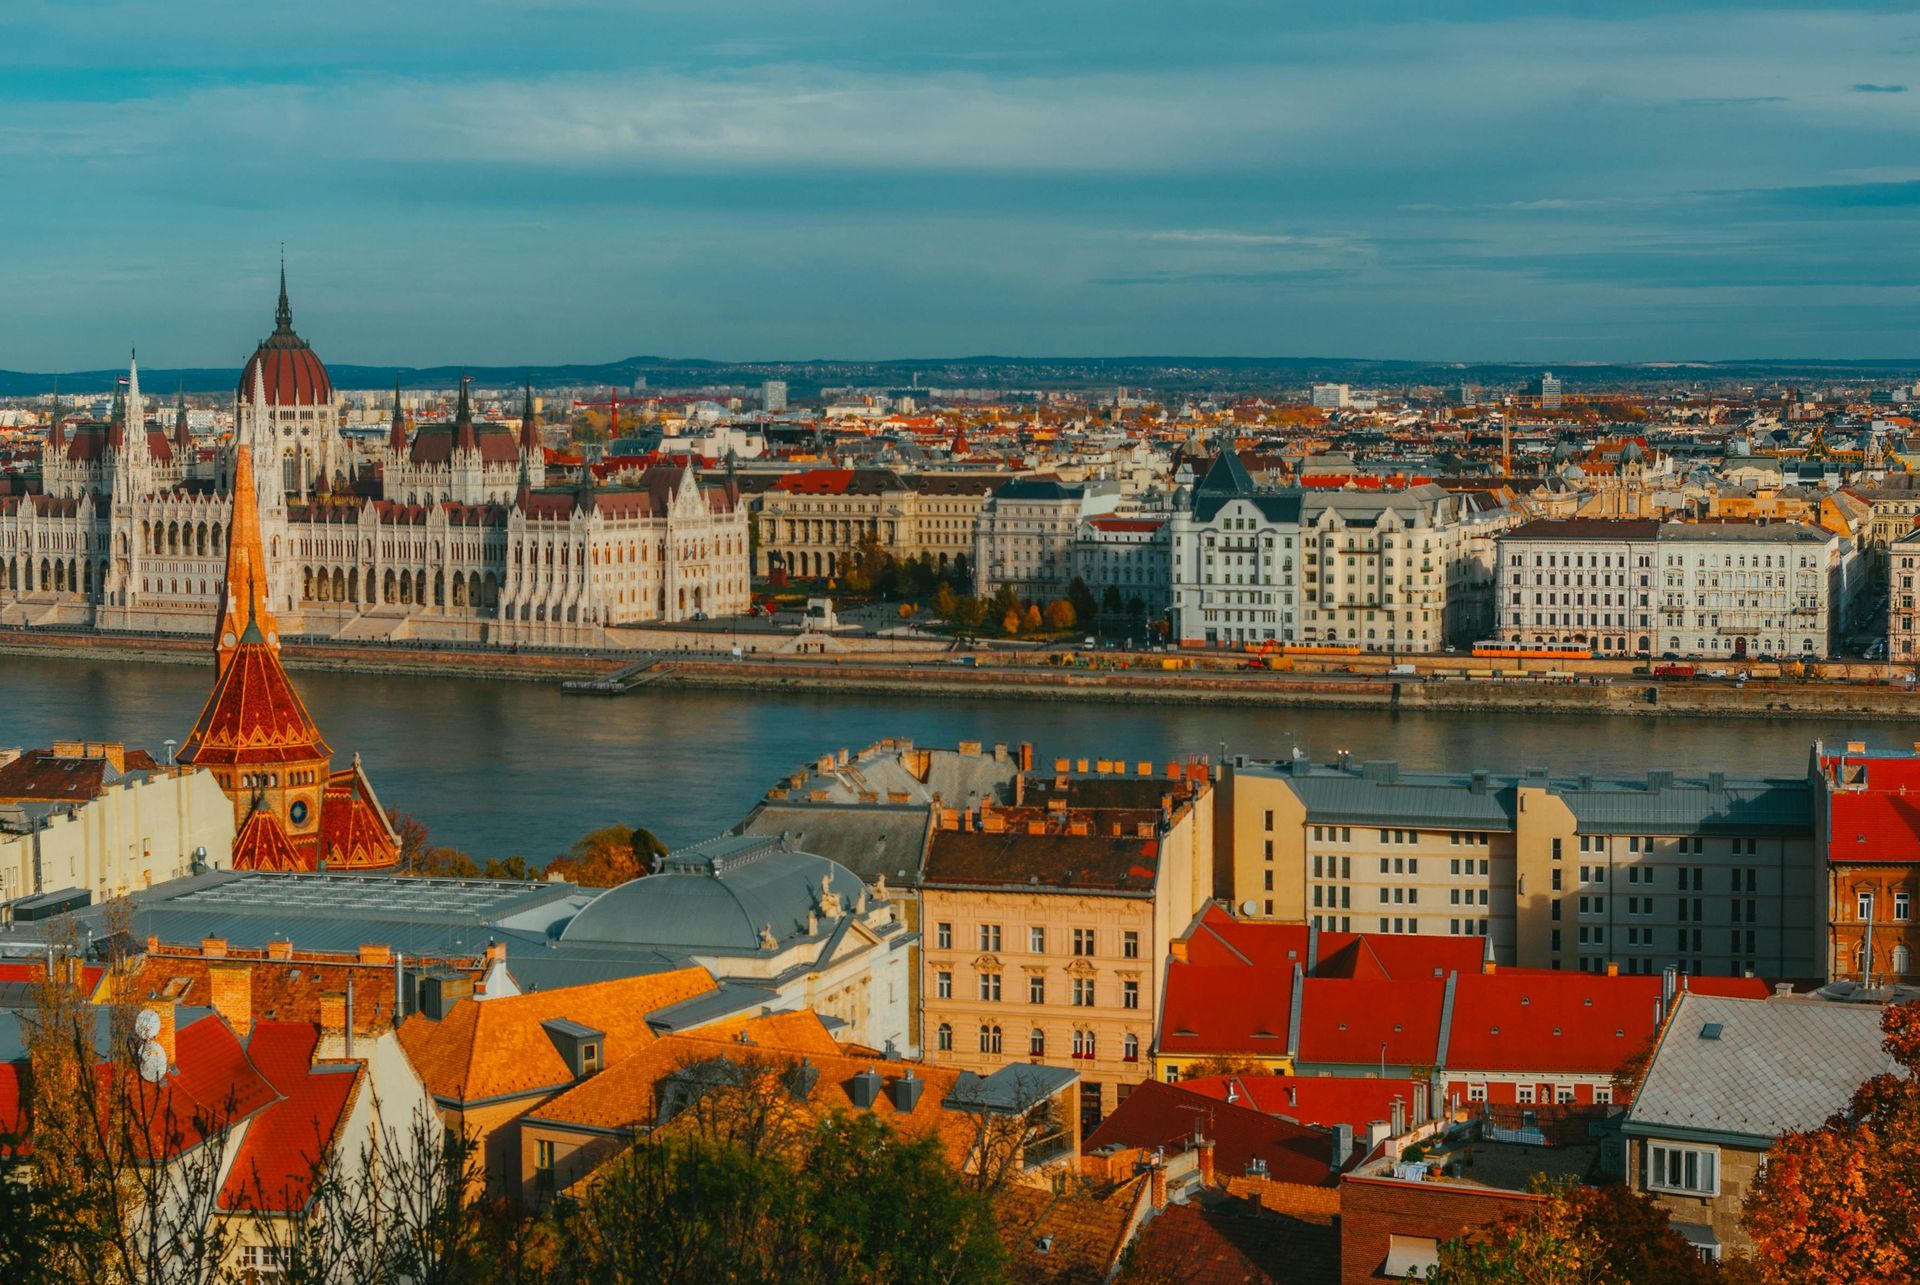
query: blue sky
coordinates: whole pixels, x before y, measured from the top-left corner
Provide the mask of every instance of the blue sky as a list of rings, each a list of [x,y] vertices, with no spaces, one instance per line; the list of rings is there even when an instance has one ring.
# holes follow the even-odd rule
[[[725,358],[1177,354],[1362,356],[1545,361],[1815,356],[1910,357],[1920,325],[1920,14],[1907,5],[1839,9],[1715,4],[1016,2],[473,0],[464,3],[7,0],[0,8],[0,286],[0,368],[105,367],[136,342],[145,364],[236,364],[270,324],[276,249],[285,240],[298,326],[328,361],[407,364],[591,361],[642,353]]]

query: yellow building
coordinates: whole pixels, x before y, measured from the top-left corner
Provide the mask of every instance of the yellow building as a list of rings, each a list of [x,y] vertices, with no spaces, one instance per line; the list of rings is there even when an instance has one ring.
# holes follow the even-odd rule
[[[1149,766],[1101,762],[1098,775],[1057,774],[1028,781],[1021,806],[942,810],[923,868],[921,886],[923,1043],[928,1060],[986,1073],[1023,1060],[1080,1071],[1083,1124],[1090,1127],[1152,1071],[1150,1059],[1166,950],[1210,895],[1213,882],[1213,794],[1204,767],[1173,767],[1160,776]]]
[[[983,472],[905,475],[882,469],[844,469],[822,468],[789,473],[764,492],[758,503],[759,534],[755,574],[765,576],[780,568],[793,577],[824,577],[840,573],[852,553],[868,538],[902,562],[926,555],[943,571],[961,557],[972,558],[977,514],[1006,474]]]
[[[1718,771],[1684,778],[1660,769],[1630,780],[1550,775],[1542,768],[1516,774],[1403,772],[1391,761],[1318,765],[1296,762],[1227,764],[1222,773],[1215,840],[1224,869],[1223,892],[1246,917],[1308,922],[1329,931],[1484,937],[1499,964],[1651,974],[1670,966],[1697,975],[1820,976],[1824,952],[1809,914],[1818,883],[1811,788],[1805,778],[1730,779]]]

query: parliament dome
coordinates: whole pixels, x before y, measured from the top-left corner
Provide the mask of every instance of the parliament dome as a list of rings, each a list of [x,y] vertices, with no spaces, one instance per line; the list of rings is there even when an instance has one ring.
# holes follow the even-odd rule
[[[251,401],[256,372],[263,381],[264,400],[271,406],[330,405],[333,399],[333,391],[326,368],[308,344],[293,331],[283,267],[276,316],[276,329],[257,348],[244,367],[237,391],[243,404]]]

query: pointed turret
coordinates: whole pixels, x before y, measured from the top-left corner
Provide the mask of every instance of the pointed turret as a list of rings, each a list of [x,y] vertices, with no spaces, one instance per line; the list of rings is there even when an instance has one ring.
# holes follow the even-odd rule
[[[520,447],[523,453],[530,452],[540,449],[537,435],[531,382],[530,377],[526,383],[524,392],[520,431]]]
[[[591,513],[597,507],[596,492],[596,479],[592,462],[583,459],[579,483],[576,489],[574,508],[576,512]]]
[[[478,452],[478,446],[475,434],[469,394],[470,377],[463,376],[460,383],[455,417],[456,437],[456,450]]]
[[[109,448],[117,450],[124,442],[127,407],[125,381],[121,380],[116,382],[109,413],[109,427],[108,440]]]
[[[184,381],[182,381],[176,397],[173,445],[183,449],[190,449],[192,445],[190,422],[187,406],[184,395]]]
[[[261,644],[278,653],[277,623],[272,615],[251,450],[244,442],[237,447],[233,488],[233,512],[228,538],[228,556],[217,641],[218,667],[224,673],[241,643]]]
[[[389,449],[397,454],[403,454],[407,450],[408,442],[405,415],[402,405],[401,380],[396,376],[392,415],[389,434]]]
[[[287,288],[284,258],[280,265],[279,292],[275,317],[277,332],[292,334],[292,320]]]
[[[139,385],[136,353],[130,353],[129,373],[127,379],[126,408],[126,445],[133,458],[144,458],[147,454],[147,441],[144,405]]]

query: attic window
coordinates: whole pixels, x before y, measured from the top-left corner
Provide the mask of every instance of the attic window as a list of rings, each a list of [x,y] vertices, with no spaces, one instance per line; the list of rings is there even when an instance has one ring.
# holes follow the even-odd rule
[[[597,1042],[587,1042],[580,1045],[580,1068],[583,1073],[590,1074],[598,1071],[602,1068],[601,1045]]]
[[[1559,1038],[1562,1034],[1562,1029],[1558,1027],[1553,1029],[1553,1035]]]
[[[1344,1022],[1340,1022],[1337,1029],[1343,1032],[1347,1030],[1347,1024]]]
[[[1497,1026],[1490,1027],[1490,1034],[1494,1036],[1498,1036],[1500,1032],[1500,1028]]]
[[[1708,1022],[1701,1027],[1699,1038],[1703,1040],[1719,1040],[1723,1030],[1723,1024],[1716,1022]]]
[[[1524,1006],[1530,1005],[1530,997],[1522,995],[1520,1003]]]

